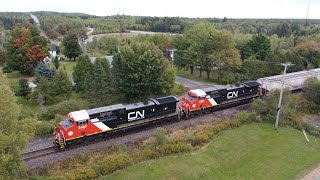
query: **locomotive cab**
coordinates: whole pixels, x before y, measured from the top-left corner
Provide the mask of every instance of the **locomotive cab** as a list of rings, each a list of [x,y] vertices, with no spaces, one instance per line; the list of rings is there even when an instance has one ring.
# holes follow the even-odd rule
[[[182,102],[184,111],[190,112],[200,110],[202,110],[213,107],[213,106],[217,105],[217,104],[210,95],[207,95],[207,93],[200,89],[193,89],[195,90],[190,90],[186,96],[182,98]]]
[[[73,139],[86,135],[86,131],[88,124],[90,124],[89,116],[87,112],[84,110],[80,110],[82,111],[69,112],[68,117],[63,120],[59,123],[59,132],[55,132],[55,145],[62,149],[67,145],[67,142]]]

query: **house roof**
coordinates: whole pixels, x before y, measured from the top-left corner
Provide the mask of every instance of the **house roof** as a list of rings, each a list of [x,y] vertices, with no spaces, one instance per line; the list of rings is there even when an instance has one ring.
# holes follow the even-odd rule
[[[50,51],[57,51],[57,46],[55,44],[51,44]]]

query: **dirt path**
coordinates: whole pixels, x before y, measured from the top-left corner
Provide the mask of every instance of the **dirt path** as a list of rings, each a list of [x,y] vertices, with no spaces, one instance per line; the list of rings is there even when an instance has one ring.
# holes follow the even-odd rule
[[[176,83],[181,84],[187,88],[190,89],[200,89],[210,87],[214,87],[218,89],[220,88],[224,88],[228,86],[223,85],[219,85],[213,84],[197,81],[192,80],[188,79],[178,76],[176,76]]]
[[[311,171],[303,177],[299,180],[320,180],[320,163],[315,169]]]

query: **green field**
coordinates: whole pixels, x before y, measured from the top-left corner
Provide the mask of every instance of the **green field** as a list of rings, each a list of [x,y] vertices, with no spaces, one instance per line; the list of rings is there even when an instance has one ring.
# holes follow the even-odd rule
[[[291,128],[281,128],[276,132],[271,125],[265,124],[253,124],[246,125],[236,129],[228,131],[214,139],[209,145],[195,152],[191,153],[165,157],[158,159],[145,162],[128,168],[122,171],[119,171],[109,176],[106,176],[102,179],[292,179],[297,178],[312,168],[320,162],[320,140],[313,137],[309,137],[310,143],[307,142],[302,132]]]
[[[73,70],[76,64],[76,61],[61,61],[60,64],[61,68],[62,67],[64,66],[66,69],[68,75],[71,80],[72,78],[72,76]]]

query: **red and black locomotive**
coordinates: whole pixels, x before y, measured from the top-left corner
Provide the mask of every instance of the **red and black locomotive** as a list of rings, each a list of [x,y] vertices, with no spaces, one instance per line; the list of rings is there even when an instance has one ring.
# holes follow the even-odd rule
[[[195,115],[200,113],[219,110],[219,109],[226,108],[249,102],[249,101],[262,95],[260,92],[260,84],[255,81],[250,81],[232,87],[220,89],[212,88],[190,90],[187,95],[181,98],[181,102],[177,97],[171,95],[147,100],[148,101],[125,105],[120,104],[85,110],[76,111],[68,113],[68,117],[60,122],[58,131],[55,130],[54,135],[54,143],[56,147],[62,150],[69,146],[87,141],[93,140],[110,136],[118,133],[136,128],[142,128],[158,122],[161,122],[165,120],[187,118],[191,115]]]

